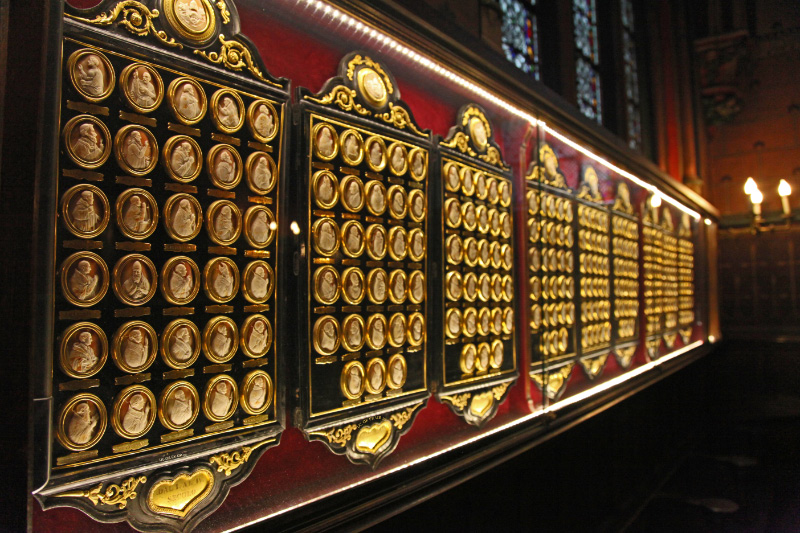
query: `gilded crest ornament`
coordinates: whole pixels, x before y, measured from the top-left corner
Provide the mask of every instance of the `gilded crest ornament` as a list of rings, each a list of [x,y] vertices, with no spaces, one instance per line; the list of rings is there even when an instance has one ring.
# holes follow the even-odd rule
[[[118,485],[113,483],[105,486],[101,483],[94,487],[83,491],[70,491],[57,494],[58,497],[81,497],[89,499],[95,506],[101,505],[114,506],[121,510],[126,508],[129,500],[134,500],[137,496],[136,488],[147,481],[146,475],[137,477],[130,477]]]
[[[281,87],[281,85],[272,81],[267,79],[254,60],[250,50],[244,45],[234,39],[226,40],[225,36],[220,34],[218,39],[220,43],[220,49],[216,52],[207,52],[203,50],[195,50],[194,53],[199,56],[214,64],[221,65],[230,70],[239,72],[245,70],[259,80],[270,85],[277,87]]]
[[[68,13],[64,16],[86,23],[99,26],[109,26],[116,22],[131,33],[138,36],[143,37],[151,34],[165,45],[180,49],[184,46],[171,38],[162,30],[156,30],[152,21],[160,16],[158,9],[151,10],[139,1],[133,0],[123,0],[107,13],[102,13],[91,19],[80,17]]]

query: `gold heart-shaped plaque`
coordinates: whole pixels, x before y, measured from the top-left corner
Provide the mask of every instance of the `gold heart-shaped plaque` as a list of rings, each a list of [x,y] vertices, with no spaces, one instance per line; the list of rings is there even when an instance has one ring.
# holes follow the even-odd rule
[[[181,518],[185,516],[210,494],[214,485],[214,477],[211,471],[203,467],[191,474],[181,474],[173,479],[167,479],[159,481],[152,486],[148,494],[147,504],[150,509],[156,513],[176,516]]]
[[[494,402],[492,391],[490,391],[473,396],[470,406],[470,412],[476,416],[482,416],[491,408]]]
[[[366,426],[361,428],[356,436],[355,447],[357,451],[364,453],[375,453],[388,441],[391,435],[392,425],[388,420],[384,420],[371,426]]]

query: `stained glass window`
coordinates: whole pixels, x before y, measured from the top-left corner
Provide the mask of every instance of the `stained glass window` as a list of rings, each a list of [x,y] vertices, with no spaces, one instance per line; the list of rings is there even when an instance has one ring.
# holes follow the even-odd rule
[[[500,0],[499,3],[503,13],[502,32],[502,46],[508,60],[521,70],[539,79],[539,49],[537,23],[534,7],[536,1],[522,0]]]
[[[632,0],[621,0],[621,6],[623,54],[627,128],[627,137],[630,148],[640,149],[642,141],[641,126],[641,115],[639,101],[639,82],[636,50],[634,36],[634,20]]]
[[[600,63],[598,37],[598,29],[596,5],[595,0],[573,0],[574,34],[577,53],[576,68],[577,90],[577,98],[580,111],[588,117],[602,123],[601,82],[598,68]]]

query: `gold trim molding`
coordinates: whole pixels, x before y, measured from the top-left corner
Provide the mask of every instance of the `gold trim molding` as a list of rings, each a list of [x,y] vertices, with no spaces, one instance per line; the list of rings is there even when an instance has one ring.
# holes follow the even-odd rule
[[[102,483],[93,488],[82,491],[70,491],[55,495],[61,497],[83,497],[89,499],[96,506],[102,504],[112,506],[117,506],[121,511],[127,507],[128,500],[133,500],[138,496],[135,490],[140,483],[145,483],[148,479],[144,476],[128,478],[119,485],[115,484],[108,484],[104,490]]]
[[[164,30],[156,30],[152,22],[161,15],[157,9],[151,10],[143,4],[135,0],[122,0],[110,12],[101,14],[92,19],[84,18],[69,14],[64,16],[83,22],[99,26],[110,26],[122,15],[118,23],[133,34],[142,37],[152,34],[165,45],[182,49],[183,45],[168,37]]]
[[[226,477],[230,476],[232,472],[240,467],[248,461],[253,451],[266,444],[272,441],[264,441],[253,446],[245,446],[241,449],[230,453],[226,452],[212,456],[209,460],[210,463],[218,465],[217,472],[224,472]]]
[[[259,80],[275,87],[280,87],[280,85],[265,78],[262,72],[255,64],[250,50],[242,44],[234,40],[226,40],[225,36],[220,33],[219,38],[221,45],[219,52],[208,52],[201,50],[195,50],[194,53],[212,63],[220,65],[230,70],[241,72],[244,68]]]

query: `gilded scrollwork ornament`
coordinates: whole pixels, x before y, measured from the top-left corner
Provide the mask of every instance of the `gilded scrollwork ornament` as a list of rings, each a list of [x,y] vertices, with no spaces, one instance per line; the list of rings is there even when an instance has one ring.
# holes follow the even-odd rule
[[[136,0],[123,0],[108,12],[101,13],[92,19],[80,17],[70,14],[66,14],[67,17],[83,22],[99,26],[109,26],[116,22],[133,34],[142,37],[151,34],[164,44],[181,50],[184,46],[168,36],[164,30],[156,30],[153,24],[153,20],[159,17],[161,13],[156,9],[152,10]]]
[[[567,381],[571,374],[575,363],[570,363],[555,370],[542,373],[531,374],[531,377],[539,389],[543,391],[550,400],[556,400],[562,395],[566,388]]]
[[[265,441],[252,446],[244,446],[241,450],[237,450],[232,452],[226,452],[214,455],[209,459],[210,463],[217,465],[217,472],[224,472],[226,477],[230,476],[232,472],[240,467],[248,461],[254,451],[270,441]]]
[[[280,87],[280,85],[266,78],[255,62],[250,50],[246,46],[235,40],[226,40],[225,36],[220,33],[219,40],[221,45],[218,52],[207,52],[203,50],[195,50],[194,54],[202,57],[212,63],[220,65],[230,70],[239,72],[246,70],[259,80],[275,87]]]
[[[307,97],[307,100],[324,105],[337,104],[343,111],[355,111],[361,115],[370,116],[371,112],[359,104],[356,100],[356,91],[343,85],[337,85],[327,94],[321,98]]]
[[[102,483],[92,488],[81,491],[70,491],[58,494],[57,497],[81,497],[89,499],[95,506],[102,505],[115,506],[120,510],[124,510],[127,506],[129,500],[134,500],[137,496],[136,489],[138,485],[147,481],[146,475],[137,477],[131,477],[119,484],[108,484],[104,489]]]

